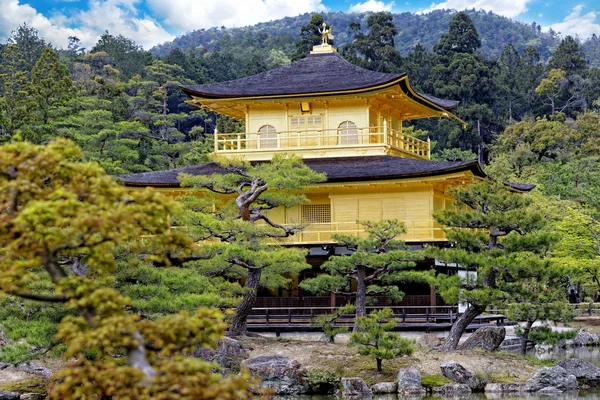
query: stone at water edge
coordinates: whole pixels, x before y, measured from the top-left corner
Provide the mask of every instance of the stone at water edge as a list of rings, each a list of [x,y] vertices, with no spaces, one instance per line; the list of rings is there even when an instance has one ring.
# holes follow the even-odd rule
[[[349,378],[341,378],[342,386],[342,397],[347,398],[355,398],[359,399],[361,398],[372,397],[373,392],[365,383],[362,378],[356,377]]]
[[[398,393],[406,395],[418,395],[425,394],[426,390],[422,387],[421,382],[421,378],[420,371],[415,368],[403,368],[399,370],[397,379],[398,381]]]
[[[16,367],[18,370],[32,374],[38,375],[42,376],[46,378],[51,378],[53,374],[51,370],[43,366],[37,364],[33,362],[25,362],[17,365]]]
[[[458,350],[474,350],[495,351],[501,345],[504,340],[506,335],[506,331],[504,327],[482,327],[484,328],[479,328],[467,338],[465,342],[458,346]]]
[[[476,392],[480,392],[484,390],[486,383],[484,379],[475,375],[458,363],[454,361],[448,361],[440,364],[440,368],[444,376],[454,382],[467,385],[472,391]]]
[[[0,400],[19,400],[20,396],[20,393],[16,392],[0,391]]]
[[[513,382],[511,383],[490,383],[485,386],[485,393],[521,393],[525,392],[526,382]]]
[[[19,399],[20,400],[43,400],[45,399],[45,395],[38,393],[24,393],[23,395],[22,393]]]
[[[373,394],[393,394],[397,392],[397,386],[395,382],[380,382],[382,383],[378,383],[371,386],[371,390]]]
[[[566,373],[574,376],[580,380],[582,378],[591,381],[595,381],[600,380],[600,368],[599,368],[590,362],[578,359],[567,359],[560,362],[557,365],[565,369]]]
[[[590,346],[594,345],[598,343],[599,339],[598,335],[583,331],[581,331],[577,333],[577,335],[573,338],[572,342],[574,347],[581,346]]]
[[[456,383],[449,383],[439,387],[434,387],[432,391],[434,395],[438,395],[451,397],[456,396],[463,396],[468,395],[472,393],[472,391],[470,387],[464,384]]]
[[[242,365],[246,366],[251,374],[261,379],[265,387],[272,388],[276,395],[291,395],[308,393],[310,389],[309,385],[304,381],[304,371],[299,362],[288,357],[282,356],[260,356],[243,361]]]
[[[224,337],[223,340],[216,341],[216,349],[200,347],[193,352],[190,356],[210,362],[215,362],[217,363],[226,370],[237,369],[243,360],[248,358],[249,354],[239,341],[228,337]]]
[[[555,366],[551,368],[545,367],[532,373],[526,384],[526,392],[537,392],[543,389],[547,392],[553,390],[562,392],[570,390],[578,390],[579,386],[575,376],[567,373],[565,369],[559,366]]]

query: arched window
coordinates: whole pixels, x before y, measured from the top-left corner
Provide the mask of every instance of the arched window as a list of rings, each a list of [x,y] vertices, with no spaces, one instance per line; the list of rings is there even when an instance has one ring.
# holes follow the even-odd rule
[[[277,134],[275,128],[271,125],[263,125],[259,130],[260,148],[277,148]]]
[[[339,142],[341,144],[359,144],[358,137],[358,131],[355,123],[350,121],[344,121],[338,126]]]

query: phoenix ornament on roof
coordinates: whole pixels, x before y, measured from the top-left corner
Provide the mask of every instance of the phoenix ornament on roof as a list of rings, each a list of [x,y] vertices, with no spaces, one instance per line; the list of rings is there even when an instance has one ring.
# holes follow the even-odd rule
[[[320,35],[321,33],[322,39],[322,44],[324,45],[328,44],[328,40],[329,40],[333,41],[334,37],[331,32],[332,32],[333,25],[332,27],[331,25],[328,29],[325,22],[323,22],[322,27],[324,28],[320,29],[318,28]]]

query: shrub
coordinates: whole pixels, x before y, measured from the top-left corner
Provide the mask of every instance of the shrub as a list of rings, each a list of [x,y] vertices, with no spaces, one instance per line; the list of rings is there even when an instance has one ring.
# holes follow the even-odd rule
[[[337,373],[330,370],[318,367],[315,367],[308,370],[305,375],[305,380],[310,386],[312,393],[319,394],[332,394],[339,388],[341,377]]]
[[[558,331],[553,330],[547,325],[537,327],[533,327],[529,333],[529,339],[537,343],[556,345],[559,341],[563,340],[568,340],[572,339],[576,336],[578,332],[577,330]],[[515,329],[516,336],[522,336],[523,332],[522,328],[518,325]]]

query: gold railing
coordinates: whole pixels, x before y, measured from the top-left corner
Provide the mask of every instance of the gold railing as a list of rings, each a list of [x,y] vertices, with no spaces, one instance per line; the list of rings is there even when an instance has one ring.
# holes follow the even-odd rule
[[[357,237],[366,237],[367,235],[363,226],[352,222],[334,222],[330,223],[318,223],[308,224],[305,229],[285,239],[285,242],[292,244],[308,244],[331,243],[335,241],[331,238],[335,234],[339,234]],[[422,221],[405,221],[407,233],[400,236],[400,239],[407,241],[446,241],[446,236],[441,227],[432,220],[426,220]]]
[[[429,159],[430,151],[429,143],[404,134],[399,131],[384,127],[379,127],[291,131],[286,132],[244,133],[215,133],[216,137],[214,150],[218,153],[231,153],[261,150],[296,150],[304,148],[324,148],[361,147],[373,145],[388,145],[395,149],[416,155],[422,158]]]

